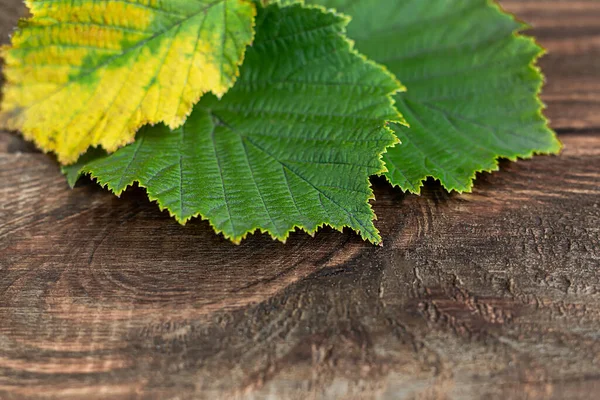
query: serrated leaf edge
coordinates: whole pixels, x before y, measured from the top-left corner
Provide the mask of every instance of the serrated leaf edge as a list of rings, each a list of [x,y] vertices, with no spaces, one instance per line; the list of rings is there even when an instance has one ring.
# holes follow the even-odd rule
[[[161,212],[166,210],[179,224],[185,226],[188,221],[194,218],[199,218],[207,221],[214,231],[218,234],[222,234],[224,238],[238,245],[250,234],[254,234],[258,231],[263,234],[268,234],[272,239],[285,243],[292,232],[299,231],[303,231],[312,236],[322,227],[327,226],[342,233],[346,225],[337,225],[328,223],[324,223],[317,225],[312,229],[307,229],[297,224],[294,225],[281,235],[276,235],[272,233],[267,229],[255,227],[249,229],[241,235],[230,235],[215,226],[209,218],[199,212],[184,218],[181,218],[164,205],[158,197],[150,195],[147,187],[135,179],[130,180],[122,189],[118,190],[109,182],[102,180],[100,176],[96,175],[93,169],[86,169],[84,165],[79,171],[80,176],[87,175],[94,180],[102,187],[109,190],[118,197],[130,187],[137,183],[139,187],[144,188],[148,197],[151,202],[156,202]],[[384,128],[390,135],[390,142],[378,155],[380,169],[373,175],[378,175],[386,171],[385,164],[382,159],[384,153],[386,153],[388,148],[395,146],[400,141],[389,127],[385,126]],[[362,239],[377,245],[382,245],[382,239],[377,228],[374,226],[374,238],[367,235],[360,231],[355,231],[360,235]],[[372,222],[378,219],[368,200],[374,200],[375,198],[368,176],[367,178],[367,185],[371,193],[367,200],[372,214]]]
[[[495,8],[498,12],[507,15],[521,25],[512,32],[512,36],[517,39],[527,40],[534,44],[539,50],[532,58],[528,64],[528,68],[537,74],[539,79],[535,92],[535,100],[538,106],[538,110],[536,114],[543,122],[547,130],[554,134],[556,148],[548,151],[531,151],[525,154],[510,156],[494,156],[492,163],[492,167],[475,170],[464,188],[458,188],[448,185],[442,183],[442,186],[451,193],[456,192],[460,194],[465,193],[471,193],[474,187],[477,174],[484,172],[494,172],[499,171],[499,164],[501,159],[506,159],[513,162],[519,160],[526,160],[531,158],[536,155],[558,155],[561,151],[563,146],[550,126],[550,122],[543,112],[547,106],[541,101],[541,95],[546,79],[537,61],[547,53],[546,49],[538,43],[534,37],[523,34],[525,30],[530,29],[529,25],[522,21],[512,13],[505,10],[494,0],[487,0],[488,6]],[[384,175],[389,184],[411,194],[420,195],[425,181],[431,177],[440,180],[429,174],[425,174],[418,180],[416,185],[411,184],[411,188],[403,188],[392,183],[386,174]]]

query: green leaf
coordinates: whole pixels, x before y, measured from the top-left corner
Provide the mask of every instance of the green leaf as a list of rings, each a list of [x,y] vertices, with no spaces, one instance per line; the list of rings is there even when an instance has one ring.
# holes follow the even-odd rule
[[[380,155],[398,140],[385,125],[387,121],[401,121],[390,96],[401,88],[392,75],[355,52],[343,34],[347,19],[338,15],[296,5],[283,8],[274,5],[260,10],[257,19],[257,35],[253,46],[248,49],[238,82],[221,100],[211,95],[204,96],[182,127],[171,131],[163,125],[142,128],[135,143],[106,156],[65,168],[72,184],[78,174],[90,174],[118,195],[135,181],[147,189],[148,195],[182,223],[197,215],[209,220],[217,232],[236,242],[257,229],[283,241],[296,226],[310,232],[325,224],[339,229],[349,226],[370,242],[378,243],[382,240],[372,222],[374,214],[368,202],[373,196],[368,176],[385,171]]]
[[[516,34],[525,27],[511,16],[504,13],[490,0],[310,0],[351,15],[353,19],[348,29],[348,36],[355,41],[358,50],[389,68],[407,86],[408,92],[396,95],[397,107],[407,120],[411,128],[395,125],[394,129],[402,143],[383,156],[389,171],[385,174],[391,183],[418,194],[423,181],[430,176],[440,180],[448,190],[471,191],[476,171],[497,171],[499,157],[513,159],[530,157],[535,153],[556,154],[562,147],[541,113],[542,105],[538,96],[544,78],[533,63],[543,52],[533,39]]]

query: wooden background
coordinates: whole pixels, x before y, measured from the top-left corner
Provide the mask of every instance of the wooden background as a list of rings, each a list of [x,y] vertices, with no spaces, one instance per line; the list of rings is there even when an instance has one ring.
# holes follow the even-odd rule
[[[386,241],[383,249],[364,243],[354,234],[323,229],[314,237],[294,233],[286,246],[256,234],[237,247],[215,235],[206,222],[194,221],[183,228],[146,200],[143,190],[129,190],[120,200],[90,182],[70,191],[52,158],[39,153],[15,134],[0,133],[0,400],[9,399],[373,399],[591,399],[600,397],[600,58],[600,2],[592,0],[506,0],[501,4],[535,27],[533,32],[550,52],[541,63],[549,79],[543,97],[549,107],[547,113],[565,145],[563,155],[503,164],[500,173],[479,175],[474,194],[449,194],[430,181],[422,197],[404,195],[375,179],[377,223]],[[0,0],[0,36],[3,43],[22,10],[16,0]]]

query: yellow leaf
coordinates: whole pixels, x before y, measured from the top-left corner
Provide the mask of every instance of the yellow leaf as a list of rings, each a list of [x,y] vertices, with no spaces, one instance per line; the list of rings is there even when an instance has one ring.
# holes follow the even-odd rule
[[[18,130],[44,150],[56,152],[60,162],[67,164],[74,162],[88,147],[100,145],[110,152],[132,141],[138,128],[145,124],[163,122],[173,129],[182,125],[193,106],[203,94],[210,91],[221,97],[234,83],[247,46],[252,40],[256,7],[248,0],[28,0],[32,17],[23,23],[12,39],[12,46],[3,48],[6,82],[0,116],[0,126],[13,130]]]

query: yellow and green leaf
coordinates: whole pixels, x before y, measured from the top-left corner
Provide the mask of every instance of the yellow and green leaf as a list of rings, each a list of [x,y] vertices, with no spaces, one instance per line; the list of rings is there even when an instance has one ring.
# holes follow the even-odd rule
[[[72,163],[91,146],[101,146],[110,152],[133,141],[138,128],[145,124],[163,122],[173,129],[182,125],[194,105],[204,93],[211,92],[220,97],[234,84],[247,46],[252,41],[255,12],[254,3],[245,0],[27,0],[32,17],[22,23],[12,39],[12,46],[3,48],[6,82],[0,114],[0,126],[12,130],[18,130],[44,150],[55,152],[62,163]]]

